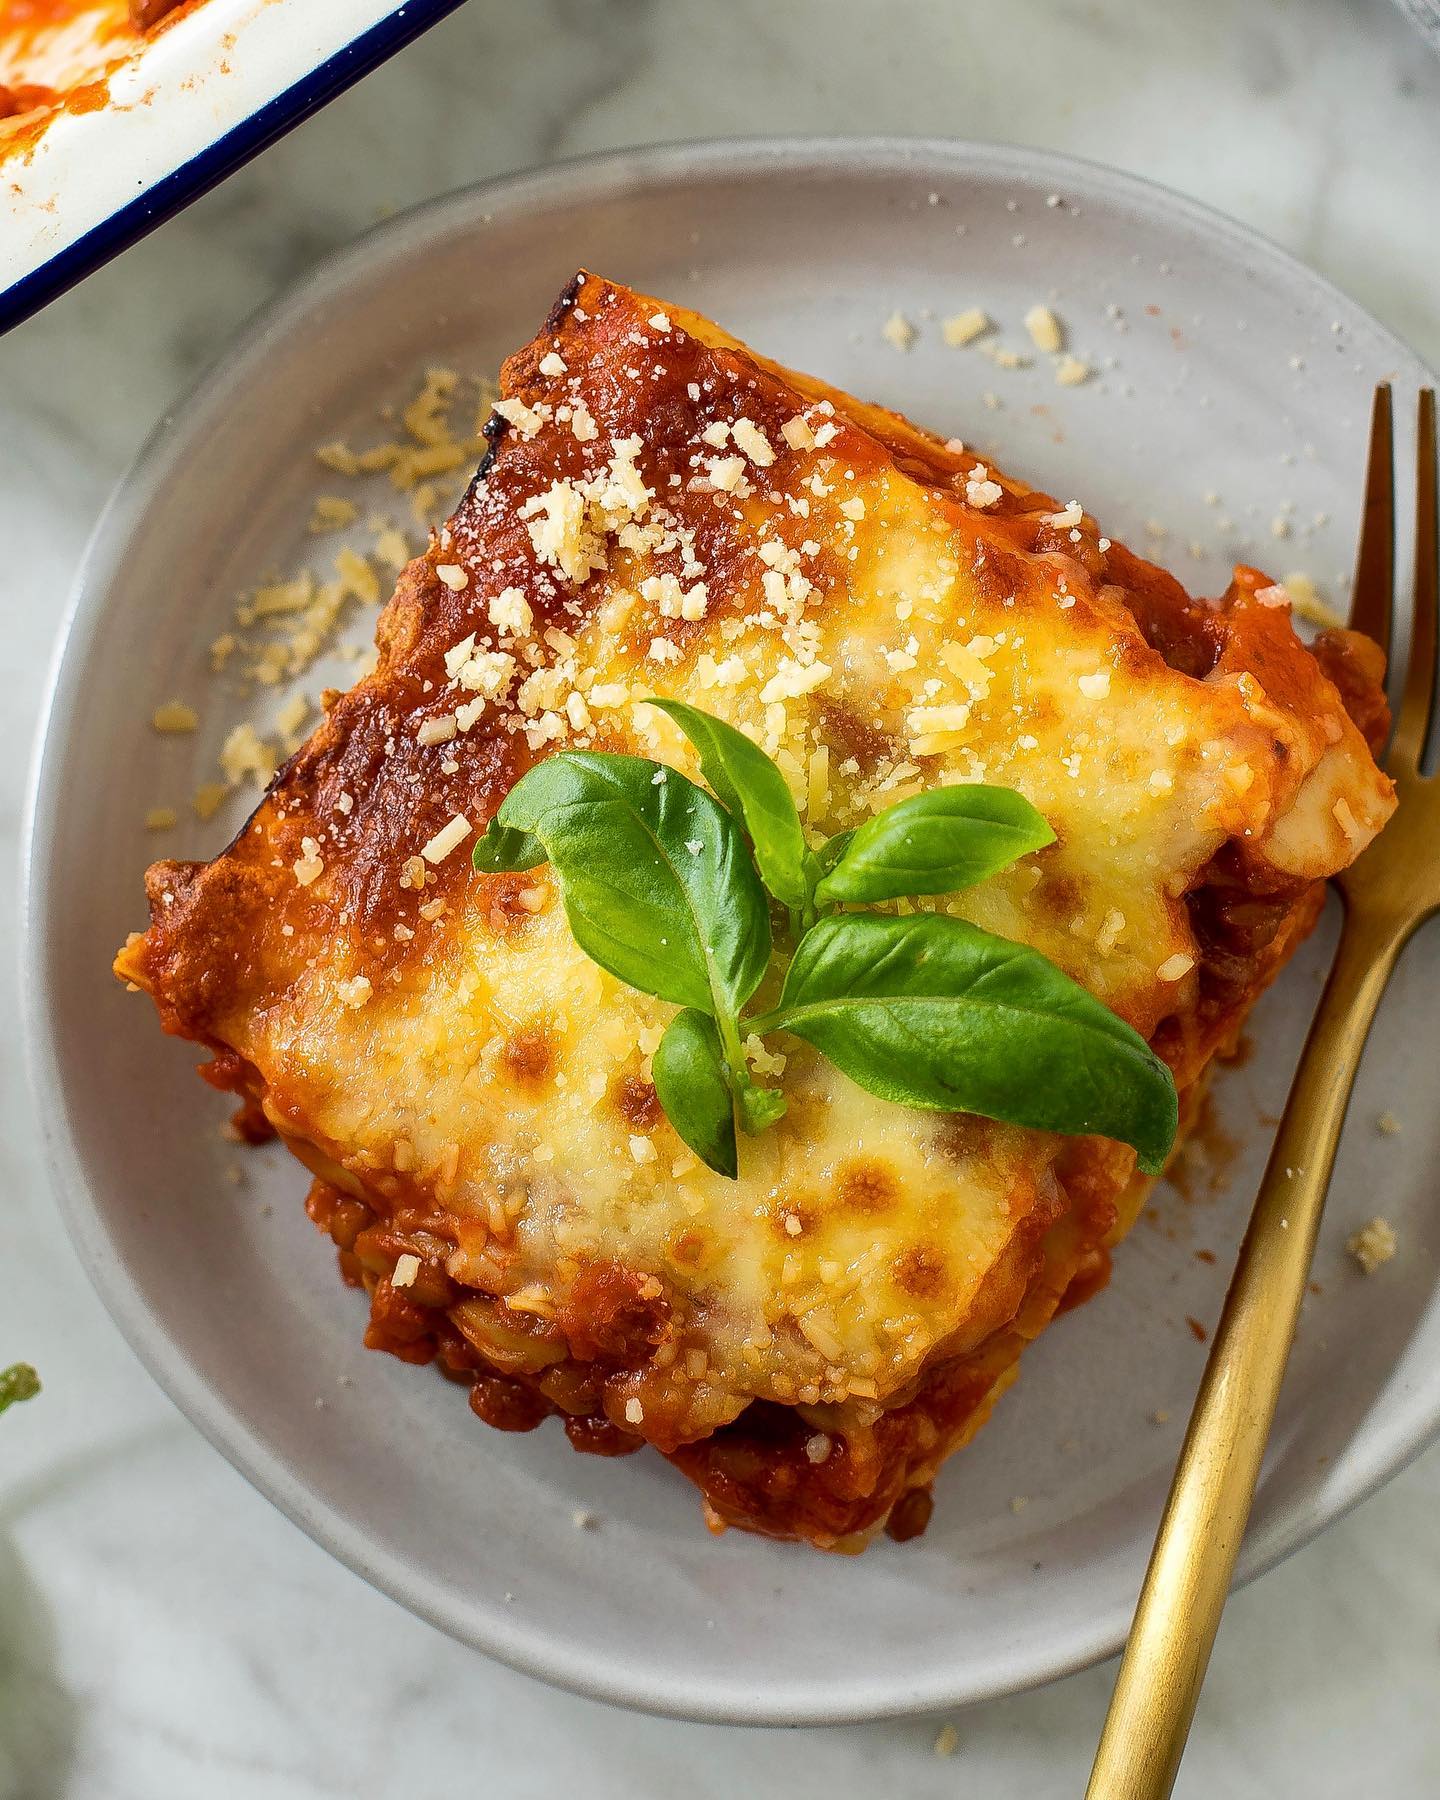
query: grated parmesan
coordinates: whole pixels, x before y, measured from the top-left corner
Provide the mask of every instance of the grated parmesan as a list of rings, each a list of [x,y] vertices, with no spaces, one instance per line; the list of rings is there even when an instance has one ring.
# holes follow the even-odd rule
[[[466,816],[456,813],[421,849],[420,854],[428,863],[437,864],[442,862],[471,834],[472,828]]]
[[[1050,354],[1062,352],[1064,345],[1063,330],[1057,317],[1048,306],[1038,304],[1031,307],[1025,315],[1024,322],[1032,341],[1038,350]]]
[[[192,733],[198,728],[199,720],[196,710],[185,702],[173,700],[157,706],[151,716],[151,725],[156,732],[166,736]]]
[[[949,347],[964,347],[992,329],[992,324],[986,313],[977,306],[943,319],[941,329],[944,343]]]

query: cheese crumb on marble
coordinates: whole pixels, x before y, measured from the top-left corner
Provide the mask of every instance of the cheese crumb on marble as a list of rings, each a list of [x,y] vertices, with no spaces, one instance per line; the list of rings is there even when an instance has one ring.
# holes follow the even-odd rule
[[[1093,372],[1092,365],[1071,354],[1060,356],[1055,366],[1055,379],[1058,386],[1069,387],[1081,385],[1089,379]]]

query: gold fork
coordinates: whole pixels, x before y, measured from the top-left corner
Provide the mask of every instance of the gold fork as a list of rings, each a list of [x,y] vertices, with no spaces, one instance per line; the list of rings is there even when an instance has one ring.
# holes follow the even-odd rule
[[[1385,766],[1398,789],[1398,809],[1386,829],[1336,882],[1345,902],[1345,920],[1336,957],[1312,1025],[1241,1248],[1152,1553],[1087,1790],[1087,1800],[1163,1800],[1172,1790],[1244,1532],[1298,1316],[1353,1081],[1376,1010],[1401,950],[1417,927],[1440,908],[1440,779],[1421,775],[1434,701],[1440,591],[1434,391],[1419,395],[1417,508],[1412,637],[1401,705]],[[1391,395],[1383,384],[1375,392],[1364,511],[1349,624],[1389,651],[1393,610],[1394,509]]]

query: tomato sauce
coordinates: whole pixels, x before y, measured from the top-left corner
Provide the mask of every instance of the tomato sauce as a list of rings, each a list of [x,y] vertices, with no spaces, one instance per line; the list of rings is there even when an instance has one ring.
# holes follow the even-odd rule
[[[159,28],[165,27],[202,0],[0,0],[0,157],[32,143],[57,111],[81,113],[102,110],[109,101],[108,79]]]

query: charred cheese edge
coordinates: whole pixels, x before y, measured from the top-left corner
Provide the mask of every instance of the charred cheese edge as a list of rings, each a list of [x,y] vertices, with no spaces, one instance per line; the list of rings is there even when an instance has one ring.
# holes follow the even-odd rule
[[[339,1190],[442,1217],[444,1268],[488,1317],[527,1321],[563,1352],[585,1342],[606,1271],[651,1305],[652,1328],[605,1367],[602,1405],[613,1423],[672,1452],[728,1425],[758,1398],[788,1406],[843,1437],[911,1398],[924,1372],[1012,1336],[1072,1198],[1065,1172],[1083,1152],[1115,1234],[1143,1195],[1129,1150],[879,1102],[794,1039],[755,1047],[758,1074],[783,1079],[790,1110],[777,1128],[743,1144],[739,1182],[713,1175],[684,1148],[655,1104],[648,1064],[672,1009],[616,983],[575,948],[547,871],[481,878],[468,865],[475,836],[528,765],[565,746],[639,752],[699,775],[683,738],[644,698],[675,695],[731,721],[778,760],[814,840],[934,785],[985,780],[1017,788],[1051,821],[1057,842],[967,894],[930,903],[1038,948],[1156,1043],[1188,1089],[1314,911],[1313,884],[1352,860],[1386,820],[1394,799],[1327,671],[1294,635],[1284,592],[1245,568],[1219,602],[1194,602],[1167,576],[1099,537],[1094,521],[887,413],[769,363],[695,315],[582,273],[531,344],[506,364],[490,453],[455,516],[402,578],[381,620],[377,671],[338,701],[231,846],[208,865],[158,864],[149,877],[153,921],[115,966],[154,997],[166,1027],[224,1052],[294,1150]],[[1237,994],[1210,985],[1191,900],[1220,861],[1234,883],[1279,898],[1283,924]],[[1056,1277],[1044,1323],[1075,1267],[1078,1245]]]

